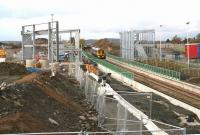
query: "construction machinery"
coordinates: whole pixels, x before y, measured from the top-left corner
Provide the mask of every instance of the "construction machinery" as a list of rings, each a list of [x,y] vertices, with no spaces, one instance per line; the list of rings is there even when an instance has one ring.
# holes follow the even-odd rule
[[[6,54],[6,52],[4,48],[2,47],[0,47],[0,62],[5,62],[7,52]]]
[[[95,64],[89,63],[84,63],[84,64],[80,66],[83,70],[83,71],[87,72],[86,71],[90,73],[98,74],[97,66]]]
[[[33,65],[34,68],[41,68],[42,65],[39,61],[34,64]]]
[[[91,64],[85,64],[87,71],[91,73],[97,74],[97,67],[95,65]]]

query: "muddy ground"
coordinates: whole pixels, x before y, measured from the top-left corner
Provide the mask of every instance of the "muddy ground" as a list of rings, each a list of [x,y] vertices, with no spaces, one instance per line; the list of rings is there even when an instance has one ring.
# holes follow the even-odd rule
[[[73,80],[70,80],[58,74],[55,78],[49,78],[50,74],[46,72],[47,73],[33,74],[27,74],[20,76],[0,76],[0,84],[7,82],[6,84],[6,88],[0,91],[0,133],[17,133],[36,132],[40,132],[73,131],[102,131],[97,125],[97,115],[96,111],[92,109],[91,105],[87,102],[79,88],[77,86],[77,82]],[[2,79],[6,77],[6,80]]]
[[[178,106],[176,106],[172,104],[167,100],[155,94],[152,94],[152,99],[151,118],[155,120],[163,122],[169,124],[177,126],[184,128],[186,128],[187,134],[200,134],[200,122],[196,115],[193,113]],[[150,98],[147,98],[147,96],[132,96],[122,95],[122,97],[135,106],[139,109],[143,111],[145,114],[149,116],[150,114]],[[117,91],[136,92],[136,91],[120,82],[119,82],[114,79],[112,79],[110,84],[113,89]]]

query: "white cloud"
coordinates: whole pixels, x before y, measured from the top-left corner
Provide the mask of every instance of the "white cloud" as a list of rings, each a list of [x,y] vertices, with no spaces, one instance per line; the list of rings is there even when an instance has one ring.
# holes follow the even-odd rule
[[[0,40],[21,40],[20,30],[22,25],[31,24],[50,21],[51,17],[50,14],[54,13],[54,18],[60,22],[60,26],[67,29],[74,28],[80,28],[82,32],[81,35],[85,38],[90,38],[117,37],[117,32],[126,29],[156,29],[156,31],[160,32],[159,25],[162,24],[163,26],[161,32],[168,37],[175,34],[185,34],[187,29],[185,22],[190,21],[190,32],[194,32],[198,33],[200,25],[199,7],[200,1],[198,0],[50,0],[52,1],[46,0],[2,0],[0,6]]]

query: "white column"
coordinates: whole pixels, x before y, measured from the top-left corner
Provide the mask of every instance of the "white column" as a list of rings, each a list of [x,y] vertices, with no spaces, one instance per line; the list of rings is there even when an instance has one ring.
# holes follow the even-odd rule
[[[189,26],[190,22],[187,22],[186,24],[188,28],[187,29],[187,49],[188,63],[188,69],[190,66],[190,58],[189,55],[190,57],[189,46],[189,39],[188,41],[189,36],[188,38]]]

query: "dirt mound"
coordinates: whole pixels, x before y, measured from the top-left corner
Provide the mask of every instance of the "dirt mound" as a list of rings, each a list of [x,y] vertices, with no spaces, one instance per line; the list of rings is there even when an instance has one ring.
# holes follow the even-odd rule
[[[98,128],[97,119],[97,113],[87,101],[84,97],[83,92],[74,84],[70,82],[70,80],[63,76],[58,74],[53,78],[50,78],[50,73],[42,73],[38,74],[29,74],[24,77],[11,86],[6,88],[5,90],[0,93],[0,133],[16,133],[39,132],[49,132],[64,131],[68,132],[81,131],[103,131]]]
[[[22,83],[30,83],[39,76],[39,74],[33,73],[31,74],[27,74],[29,75],[24,76],[21,78],[15,81],[15,82],[19,84]]]
[[[27,73],[25,66],[20,64],[14,63],[3,62],[1,63],[0,64],[0,74],[15,75],[22,75]]]
[[[21,112],[17,112],[17,113],[9,115],[6,117],[0,119],[0,129],[1,133],[9,133],[7,132],[11,133],[10,131],[12,131],[12,133],[22,132],[22,131],[25,132],[42,132],[45,128],[43,124],[38,120],[29,115],[29,114]]]

